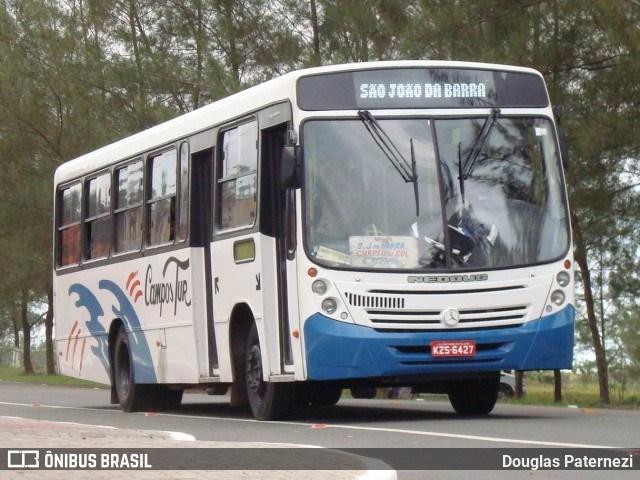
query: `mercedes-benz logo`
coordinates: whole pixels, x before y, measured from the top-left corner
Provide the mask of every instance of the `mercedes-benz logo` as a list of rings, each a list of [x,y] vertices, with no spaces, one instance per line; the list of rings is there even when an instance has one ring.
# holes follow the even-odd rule
[[[448,327],[452,327],[457,325],[460,320],[460,314],[458,310],[454,308],[448,308],[442,312],[441,322]]]

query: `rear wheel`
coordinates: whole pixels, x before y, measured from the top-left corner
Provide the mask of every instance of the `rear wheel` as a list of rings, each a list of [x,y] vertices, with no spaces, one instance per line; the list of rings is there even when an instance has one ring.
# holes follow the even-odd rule
[[[147,408],[151,391],[150,385],[136,384],[129,343],[126,331],[124,327],[120,327],[116,340],[113,359],[114,363],[114,381],[119,402],[122,409],[126,412],[133,412],[143,410]]]
[[[501,383],[499,389],[499,394],[498,398],[501,399],[508,398],[512,398],[516,395],[515,394],[514,390],[508,385],[504,383]]]
[[[318,384],[313,386],[310,403],[315,406],[332,406],[338,403],[342,394],[342,388],[335,386]]]
[[[154,410],[167,411],[179,409],[182,401],[183,394],[183,390],[179,389],[174,389],[161,385],[157,385],[153,390],[153,400],[149,403]]]
[[[449,384],[448,395],[451,403],[457,414],[482,415],[489,414],[493,409],[498,398],[500,379],[499,374],[494,377],[456,381]]]
[[[265,382],[263,378],[262,354],[256,325],[254,323],[249,330],[246,347],[246,375],[247,395],[252,413],[257,420],[271,420],[284,418],[290,414],[295,403],[295,385],[291,383],[281,383]]]
[[[377,392],[375,387],[360,387],[358,388],[352,388],[350,389],[352,397],[355,399],[371,399],[375,398]]]

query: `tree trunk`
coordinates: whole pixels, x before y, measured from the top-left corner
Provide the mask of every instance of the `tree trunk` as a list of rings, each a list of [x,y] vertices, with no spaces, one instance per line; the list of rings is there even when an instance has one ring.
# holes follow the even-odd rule
[[[523,375],[524,375],[522,371],[517,371],[517,370],[513,373],[515,373],[515,390],[514,394],[516,399],[521,399],[523,396]]]
[[[317,13],[317,8],[315,0],[310,0],[310,9],[312,28],[313,33],[312,64],[314,66],[320,66],[321,64],[320,42],[319,37],[319,29]]]
[[[28,293],[26,289],[22,289],[21,308],[21,319],[23,334],[23,358],[24,370],[26,374],[30,374],[34,373],[30,352],[31,340],[31,326],[28,319]]]
[[[558,403],[562,401],[562,382],[561,371],[559,370],[554,370],[554,400],[557,404]]]
[[[21,330],[19,316],[15,307],[16,306],[12,306],[12,320],[14,335],[14,348],[19,350],[20,346],[20,328]]]
[[[592,338],[597,367],[600,398],[604,404],[610,404],[610,399],[608,381],[608,367],[606,359],[606,352],[603,346],[596,316],[595,309],[590,272],[588,266],[586,249],[578,221],[573,213],[571,216],[574,235],[575,247],[574,257],[581,273],[584,291],[584,300],[587,312],[587,319]]]
[[[45,331],[46,335],[45,339],[46,345],[46,354],[47,374],[51,375],[56,373],[55,364],[55,359],[53,337],[53,290],[51,285],[49,285],[47,290],[48,308],[45,319]]]

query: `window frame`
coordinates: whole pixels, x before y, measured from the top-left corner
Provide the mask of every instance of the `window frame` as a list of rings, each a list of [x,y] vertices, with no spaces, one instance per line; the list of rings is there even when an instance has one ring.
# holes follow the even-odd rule
[[[59,206],[58,210],[56,235],[57,239],[56,258],[56,266],[61,269],[77,267],[82,263],[82,228],[83,206],[83,182],[79,179],[60,186],[59,185],[58,194]],[[78,201],[79,205],[79,215],[77,221],[71,221],[67,224],[64,224],[64,212],[65,208],[64,199],[64,192],[72,189],[79,186],[80,196]],[[76,260],[69,263],[63,263],[63,249],[64,245],[63,236],[63,232],[75,227],[78,229],[78,235]]]
[[[143,249],[144,231],[144,159],[140,156],[115,165],[113,173],[113,181],[112,188],[114,191],[112,206],[113,220],[112,251],[112,255],[116,256],[139,252]],[[119,173],[126,168],[128,168],[136,163],[140,163],[140,169],[142,176],[140,183],[141,194],[139,202],[134,204],[128,204],[122,208],[117,204],[120,197]],[[118,221],[119,215],[135,209],[140,207],[140,221],[139,225],[140,229],[137,248],[118,250]]]
[[[191,207],[190,203],[191,197],[191,168],[190,147],[189,143],[186,139],[179,142],[177,149],[177,180],[178,184],[177,189],[176,226],[177,226],[176,243],[184,243],[189,237],[190,221],[189,219]],[[183,173],[186,173],[186,186],[184,180]],[[186,172],[183,170],[186,164]]]
[[[144,199],[145,210],[144,211],[144,217],[146,221],[144,225],[144,244],[146,248],[153,249],[175,244],[177,237],[176,232],[177,220],[178,182],[179,182],[178,167],[179,163],[178,154],[178,149],[175,142],[161,149],[151,152],[146,155],[146,164],[144,173],[146,177],[145,185],[146,189]],[[174,189],[172,194],[164,194],[154,197],[152,189],[153,183],[153,172],[154,160],[161,158],[169,152],[173,152],[175,183]],[[165,241],[152,242],[153,221],[152,214],[153,205],[169,200],[168,224],[169,228],[169,239]]]
[[[214,220],[215,234],[222,235],[235,232],[255,229],[258,224],[259,204],[259,199],[260,195],[259,191],[260,151],[260,125],[256,116],[251,116],[220,128],[217,135],[216,157],[215,194],[215,216]],[[224,186],[229,183],[249,176],[255,176],[254,209],[253,222],[244,224],[235,224],[228,226],[222,226],[223,208],[225,204],[223,198],[224,190]],[[222,176],[226,165],[224,155],[224,136],[228,133],[250,124],[255,125],[255,130],[256,136],[254,169],[240,174],[236,173],[226,176]]]
[[[82,245],[84,245],[82,259],[91,262],[105,259],[110,257],[113,247],[113,221],[111,218],[112,213],[113,189],[113,178],[110,170],[101,170],[85,178],[82,199],[84,210],[84,214],[82,217],[82,236]],[[107,244],[108,250],[106,254],[95,257],[90,256],[91,247],[89,235],[90,227],[105,218],[109,220],[108,225]],[[102,177],[108,177],[108,186],[107,193],[108,205],[106,211],[98,213],[97,208],[95,215],[90,216],[91,186],[91,182],[97,180]]]

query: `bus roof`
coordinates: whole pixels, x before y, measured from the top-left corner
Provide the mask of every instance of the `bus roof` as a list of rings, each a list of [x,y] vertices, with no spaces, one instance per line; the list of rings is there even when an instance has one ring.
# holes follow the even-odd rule
[[[199,132],[254,112],[264,106],[287,100],[295,104],[296,90],[296,82],[301,77],[339,72],[380,69],[420,67],[425,68],[458,68],[507,71],[529,73],[542,77],[540,73],[531,68],[483,63],[448,61],[421,61],[388,61],[345,64],[317,67],[290,72],[217,101],[153,127],[105,146],[62,164],[56,171],[54,181],[57,185],[138,155],[174,142]]]

